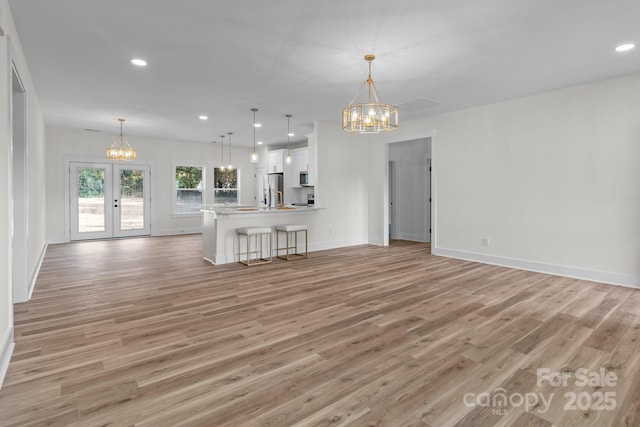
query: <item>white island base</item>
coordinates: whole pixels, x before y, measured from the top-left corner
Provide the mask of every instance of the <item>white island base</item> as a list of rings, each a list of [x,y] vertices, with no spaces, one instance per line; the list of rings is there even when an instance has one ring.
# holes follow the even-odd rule
[[[277,225],[286,224],[302,224],[308,226],[308,244],[312,243],[314,236],[314,227],[317,216],[318,208],[310,207],[294,207],[285,209],[269,208],[230,208],[210,207],[204,206],[201,210],[203,214],[203,255],[204,259],[216,265],[238,262],[238,252],[236,234],[236,229],[240,227],[265,226],[273,228]],[[275,250],[276,248],[275,235],[273,235],[273,256],[276,256]]]

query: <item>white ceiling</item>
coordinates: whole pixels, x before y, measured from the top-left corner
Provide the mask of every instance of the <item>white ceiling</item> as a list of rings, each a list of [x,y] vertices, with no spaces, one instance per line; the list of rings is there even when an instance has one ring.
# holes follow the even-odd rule
[[[408,118],[439,113],[640,71],[640,47],[621,55],[612,49],[621,42],[640,42],[640,0],[369,0],[365,2],[284,0],[275,1],[255,0],[217,1],[205,0],[8,0],[48,126],[118,133],[117,117],[126,117],[125,133],[133,144],[132,135],[210,143],[231,130],[234,144],[252,145],[252,107],[258,108],[258,139],[270,144],[286,141],[286,113],[292,114],[293,142],[312,130],[313,120],[340,122],[340,113],[366,78],[367,65],[362,56],[374,52],[373,76],[383,101],[400,106],[400,124]],[[149,66],[139,69],[128,62],[135,57],[147,59]],[[210,116],[208,122],[197,119],[200,113]]]

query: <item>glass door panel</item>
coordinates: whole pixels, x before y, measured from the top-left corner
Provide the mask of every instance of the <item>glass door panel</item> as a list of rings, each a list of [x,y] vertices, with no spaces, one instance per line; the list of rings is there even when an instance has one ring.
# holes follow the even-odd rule
[[[108,164],[94,164],[72,163],[70,169],[70,185],[71,189],[70,212],[70,232],[72,240],[103,238],[112,237],[112,231],[111,180],[112,166]]]
[[[148,182],[149,170],[149,166],[139,166],[129,167],[122,165],[114,165],[114,188],[116,192],[114,199],[115,222],[114,235],[118,237],[125,236],[150,234],[149,208],[147,202],[149,198],[149,187]]]

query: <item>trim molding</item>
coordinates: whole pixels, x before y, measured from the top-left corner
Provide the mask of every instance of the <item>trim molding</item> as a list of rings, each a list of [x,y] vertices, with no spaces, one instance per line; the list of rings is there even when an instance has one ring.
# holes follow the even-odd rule
[[[46,252],[48,248],[48,244],[45,243],[42,248],[38,260],[29,280],[28,296],[28,300],[30,300],[33,292],[35,288],[36,281],[44,259]]]
[[[402,233],[398,233],[397,235],[397,239],[418,242],[428,242],[428,236],[425,234],[414,234]]]
[[[368,243],[367,238],[358,238],[356,239],[329,241],[317,243],[313,243],[309,244],[309,252],[332,249],[351,246],[364,245]]]
[[[550,274],[591,281],[634,288],[640,288],[640,277],[603,271],[545,263],[513,258],[496,256],[458,250],[441,248],[432,248],[432,254],[436,255],[489,264],[542,273]]]
[[[0,347],[0,388],[2,387],[6,374],[8,370],[12,354],[15,346],[14,340],[13,325],[8,330],[2,342],[2,347]]]
[[[47,244],[58,244],[69,243],[69,240],[65,240],[67,239],[63,236],[49,236],[47,239]]]
[[[368,242],[368,244],[379,246],[384,246],[384,241],[381,239],[377,238],[373,238],[369,237]]]
[[[160,230],[152,228],[151,235],[152,237],[161,236],[166,236],[186,234],[202,234],[202,226],[197,227],[188,228],[166,229],[160,229]]]

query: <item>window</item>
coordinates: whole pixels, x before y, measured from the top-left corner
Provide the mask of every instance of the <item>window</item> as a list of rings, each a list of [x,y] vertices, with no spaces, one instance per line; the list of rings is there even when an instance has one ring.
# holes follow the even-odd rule
[[[202,166],[184,165],[175,165],[175,171],[174,214],[181,215],[199,213],[203,201],[204,185],[204,169]]]
[[[231,203],[238,204],[238,169],[228,170],[222,170],[219,168],[214,168],[214,203]]]

